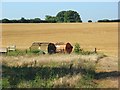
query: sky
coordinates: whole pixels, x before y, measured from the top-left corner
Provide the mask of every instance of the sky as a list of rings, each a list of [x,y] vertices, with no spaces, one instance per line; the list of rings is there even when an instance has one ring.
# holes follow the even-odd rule
[[[77,11],[80,15],[81,18],[83,22],[88,22],[86,21],[91,20],[95,22],[98,20],[103,19],[117,19],[118,17],[118,3],[116,2],[2,2],[2,18],[15,19],[20,19],[22,17],[27,18],[25,19],[36,18],[45,19],[46,14],[47,15],[56,16],[57,13],[64,10],[72,10]]]

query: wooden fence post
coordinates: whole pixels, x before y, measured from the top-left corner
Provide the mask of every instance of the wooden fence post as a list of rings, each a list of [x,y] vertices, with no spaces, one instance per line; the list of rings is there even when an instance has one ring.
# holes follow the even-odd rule
[[[96,47],[94,52],[97,53],[97,49]]]

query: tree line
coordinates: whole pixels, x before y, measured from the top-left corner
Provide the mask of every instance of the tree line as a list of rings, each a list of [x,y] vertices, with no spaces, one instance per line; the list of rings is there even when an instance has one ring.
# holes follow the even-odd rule
[[[25,19],[23,16],[21,19],[17,20],[10,20],[6,18],[5,18],[1,20],[0,21],[2,23],[60,23],[58,22],[62,23],[67,22],[65,23],[70,22],[82,22],[81,18],[80,17],[79,13],[75,12],[77,11],[67,10],[69,11],[61,11],[55,16],[46,15],[45,18],[45,20],[41,20],[40,18],[29,19]]]
[[[98,22],[120,22],[120,19],[111,20],[105,19],[101,20],[98,20]]]
[[[81,24],[82,21],[80,16],[78,12],[70,10],[66,11],[62,11],[58,12],[56,16],[52,16],[48,15],[45,16],[45,20],[41,20],[40,18],[29,19],[25,19],[23,16],[21,19],[17,20],[13,19],[15,20],[10,20],[6,18],[5,18],[1,20],[0,19],[0,23],[70,23],[74,22],[72,23],[76,22],[80,22]],[[112,20],[105,19],[101,20],[96,21],[98,22],[120,22],[120,19]],[[91,21],[93,20],[88,20],[89,23],[93,22]]]
[[[0,22],[3,23],[49,23],[47,21],[43,20],[39,19],[41,18],[29,19],[25,19],[23,16],[21,19],[17,20],[13,19],[15,20],[10,20],[6,18],[1,20]]]

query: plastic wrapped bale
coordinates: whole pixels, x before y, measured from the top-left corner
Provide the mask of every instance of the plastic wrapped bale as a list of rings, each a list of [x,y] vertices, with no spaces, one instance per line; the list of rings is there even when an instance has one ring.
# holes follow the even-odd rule
[[[49,54],[53,54],[56,53],[56,48],[55,44],[51,43],[49,43],[48,46],[48,52]]]
[[[70,54],[72,52],[73,46],[69,43],[67,43],[65,49],[66,53]]]
[[[57,43],[55,44],[56,48],[56,53],[66,53],[70,54],[72,52],[73,46],[69,43],[65,43],[67,44],[63,43]]]

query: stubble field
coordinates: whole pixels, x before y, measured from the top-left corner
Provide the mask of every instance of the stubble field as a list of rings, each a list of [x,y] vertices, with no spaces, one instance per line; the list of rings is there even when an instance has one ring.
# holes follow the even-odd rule
[[[117,58],[118,50],[118,23],[63,23],[49,23],[44,24],[43,23],[39,24],[1,24],[2,26],[2,47],[6,47],[10,45],[16,45],[18,50],[19,49],[28,49],[34,41],[35,42],[70,42],[74,47],[75,43],[79,43],[81,47],[85,50],[93,51],[96,47],[98,52],[102,52],[102,54],[98,53],[99,54],[83,55],[73,53],[69,55],[68,54],[42,55],[33,55],[29,54],[14,56],[4,55],[0,58],[2,58],[2,81],[2,86],[3,88],[12,87],[22,88],[55,87],[64,87],[91,88],[118,88],[118,79],[120,75],[120,73],[118,73],[118,56]]]
[[[118,23],[66,23],[48,23],[44,24],[43,23],[39,24],[2,24],[2,47],[6,47],[10,45],[16,45],[18,49],[28,49],[31,45],[32,43],[37,41],[40,42],[69,42],[74,46],[75,43],[79,43],[81,47],[82,48],[86,50],[94,50],[94,48],[97,48],[97,50],[111,56],[117,56],[118,50]]]

